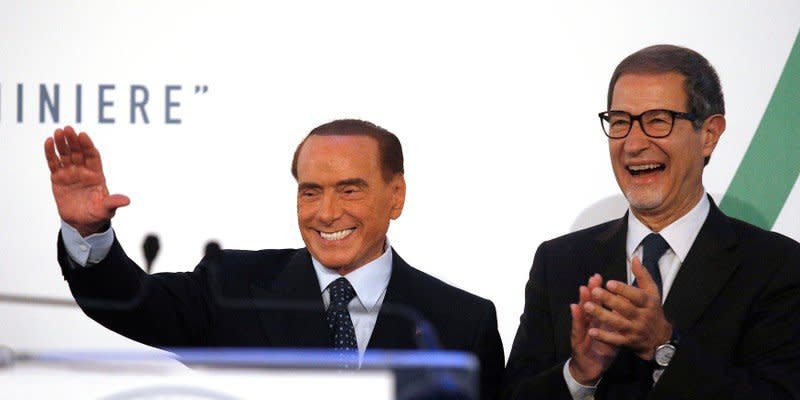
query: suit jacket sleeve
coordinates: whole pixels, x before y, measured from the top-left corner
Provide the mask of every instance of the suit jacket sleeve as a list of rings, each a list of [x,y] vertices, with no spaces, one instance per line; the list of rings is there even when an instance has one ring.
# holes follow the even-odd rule
[[[480,381],[481,399],[496,399],[499,388],[499,385],[503,375],[504,365],[504,357],[502,344],[497,327],[496,309],[490,301],[487,309],[478,325],[478,332],[475,338],[473,347],[475,350],[480,362]]]
[[[94,266],[82,267],[75,265],[69,257],[59,234],[58,245],[58,259],[64,276],[76,301],[88,316],[111,330],[147,345],[162,347],[197,346],[204,344],[204,335],[210,323],[211,315],[205,283],[205,267],[203,263],[192,273],[165,273],[149,275],[127,256],[116,238],[107,257]]]
[[[687,399],[692,398],[715,399],[800,399],[800,246],[787,238],[772,234],[766,239],[773,243],[749,250],[751,259],[758,260],[756,265],[748,260],[743,265],[763,271],[770,271],[771,276],[764,278],[766,284],[761,287],[740,321],[731,321],[722,313],[705,317],[708,322],[684,335],[673,359],[648,398],[655,399]],[[729,324],[728,329],[738,331],[738,339],[729,355],[717,350],[720,342],[711,335],[705,336],[704,331],[713,332],[716,325]],[[769,269],[768,265],[780,265]]]
[[[525,292],[525,305],[509,358],[502,390],[502,398],[549,399],[572,399],[564,380],[562,368],[568,356],[556,353],[556,331],[550,305],[549,292],[547,285],[548,242],[544,242],[536,252]]]

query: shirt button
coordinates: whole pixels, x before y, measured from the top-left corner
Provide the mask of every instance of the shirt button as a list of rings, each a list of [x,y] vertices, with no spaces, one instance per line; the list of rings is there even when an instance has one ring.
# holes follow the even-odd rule
[[[83,244],[82,243],[79,247],[80,250],[86,252],[84,251],[88,251],[88,246],[87,246]]]

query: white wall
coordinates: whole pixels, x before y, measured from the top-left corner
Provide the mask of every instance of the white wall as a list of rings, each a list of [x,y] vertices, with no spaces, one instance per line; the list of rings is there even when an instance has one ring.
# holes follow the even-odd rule
[[[410,263],[453,284],[493,300],[498,308],[499,328],[508,352],[522,311],[524,286],[536,247],[542,241],[568,232],[582,213],[594,203],[618,194],[596,113],[604,109],[607,83],[614,66],[627,54],[653,43],[675,43],[703,53],[719,71],[727,101],[728,128],[704,177],[710,193],[724,193],[761,118],[800,27],[800,1],[660,2],[450,2],[298,1],[256,6],[249,2],[97,2],[0,1],[0,186],[0,292],[68,297],[54,254],[58,220],[41,145],[57,126],[75,123],[75,84],[83,89],[82,121],[77,127],[90,133],[103,154],[110,190],[131,196],[132,205],[119,211],[113,225],[129,253],[141,259],[138,249],[144,234],[158,232],[163,246],[155,268],[163,272],[193,269],[208,238],[218,239],[227,248],[277,248],[302,246],[294,215],[295,186],[288,169],[294,147],[311,128],[335,118],[353,117],[370,120],[398,134],[405,148],[408,194],[404,215],[390,227],[390,237],[397,251]],[[0,304],[0,343],[18,349],[138,346],[89,321],[77,310]],[[58,82],[61,92],[60,121],[39,123],[39,83],[51,89]],[[150,124],[129,123],[129,85],[148,87]],[[798,185],[774,228],[800,240]],[[165,85],[182,85],[172,117],[182,119],[180,124],[164,123]],[[115,103],[104,111],[115,123],[98,124],[98,87],[101,83],[116,85],[105,97]],[[17,83],[23,83],[23,121],[17,122]],[[194,95],[194,85],[207,85],[208,92]]]

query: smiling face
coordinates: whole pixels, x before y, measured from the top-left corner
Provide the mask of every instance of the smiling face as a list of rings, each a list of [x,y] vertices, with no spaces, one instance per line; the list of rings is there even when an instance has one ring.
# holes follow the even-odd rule
[[[703,193],[702,175],[705,156],[710,156],[725,126],[724,116],[716,115],[708,118],[699,130],[695,130],[690,120],[676,118],[671,134],[664,138],[652,138],[645,135],[638,122],[634,122],[629,135],[622,139],[609,139],[609,148],[612,166],[617,182],[628,201],[634,214],[651,229],[657,232],[687,213],[697,204]],[[610,109],[624,111],[634,115],[653,109],[664,109],[686,112],[687,96],[684,87],[684,77],[678,73],[622,75],[615,84]]]
[[[325,266],[336,270],[344,275],[374,260],[383,253],[385,240],[390,220],[398,218],[402,212],[405,196],[405,183],[402,173],[395,174],[388,183],[383,177],[377,140],[367,136],[329,136],[311,135],[303,144],[297,159],[297,177],[298,183],[297,206],[298,223],[302,237],[311,254]]]

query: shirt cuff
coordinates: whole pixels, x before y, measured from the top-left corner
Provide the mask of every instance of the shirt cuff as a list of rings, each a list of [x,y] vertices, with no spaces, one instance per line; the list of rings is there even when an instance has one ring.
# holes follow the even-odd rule
[[[115,236],[113,230],[110,228],[103,232],[93,234],[84,238],[80,234],[76,229],[62,220],[61,223],[61,232],[63,241],[68,254],[73,261],[83,267],[101,262],[108,254],[113,244]]]
[[[598,383],[593,386],[582,385],[573,378],[569,370],[569,365],[571,358],[565,362],[563,369],[563,375],[569,391],[573,399],[574,400],[594,400],[594,395]]]

